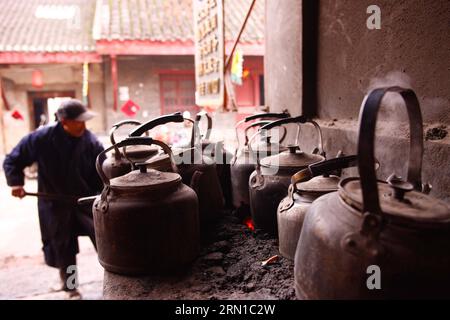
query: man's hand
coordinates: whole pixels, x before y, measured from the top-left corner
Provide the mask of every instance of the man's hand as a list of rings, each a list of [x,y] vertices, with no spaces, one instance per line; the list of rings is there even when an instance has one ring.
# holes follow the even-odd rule
[[[23,187],[24,186],[15,186],[13,187],[12,188],[12,193],[11,191],[12,196],[16,197],[21,198],[25,197],[25,191]]]

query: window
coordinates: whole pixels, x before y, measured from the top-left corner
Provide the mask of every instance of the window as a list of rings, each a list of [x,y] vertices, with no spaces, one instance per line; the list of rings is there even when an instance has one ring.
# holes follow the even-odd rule
[[[161,112],[163,114],[171,113],[179,111],[183,112],[188,111],[192,114],[198,113],[199,109],[195,104],[195,78],[193,74],[160,74],[160,90]]]

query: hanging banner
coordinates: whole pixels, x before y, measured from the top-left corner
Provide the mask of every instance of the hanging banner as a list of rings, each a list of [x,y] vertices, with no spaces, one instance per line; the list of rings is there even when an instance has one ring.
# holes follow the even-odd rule
[[[224,95],[224,41],[223,18],[223,0],[194,0],[194,23],[195,45],[195,56],[196,104],[200,106],[211,107],[217,108],[223,105]]]
[[[242,85],[243,75],[243,55],[242,51],[238,47],[233,55],[231,69],[231,79],[232,83],[239,85]]]
[[[88,105],[88,94],[89,86],[88,88],[89,82],[89,66],[88,62],[84,62],[83,65],[82,89],[83,103],[86,105]]]

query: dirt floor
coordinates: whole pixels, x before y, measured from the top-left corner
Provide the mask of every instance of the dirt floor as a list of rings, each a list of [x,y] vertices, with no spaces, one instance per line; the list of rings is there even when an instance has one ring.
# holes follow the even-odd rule
[[[127,277],[105,272],[105,299],[162,299],[219,300],[288,300],[295,299],[295,293],[293,287],[293,262],[279,256],[277,240],[271,239],[264,233],[252,231],[231,213],[226,212],[215,228],[211,229],[213,235],[209,244],[204,245],[198,258],[187,272],[178,276],[164,277]],[[273,262],[264,265],[262,263],[272,257]]]
[[[0,299],[69,299],[65,292],[52,290],[59,284],[58,270],[45,265],[41,248],[42,246],[40,235],[36,198],[28,197],[21,199],[13,198],[5,181],[4,174],[0,169]],[[88,237],[79,237],[80,252],[77,256],[79,281],[79,289],[84,299],[102,299],[103,269],[98,262],[96,252]],[[36,180],[27,180],[25,186],[26,190],[32,192],[37,190]]]

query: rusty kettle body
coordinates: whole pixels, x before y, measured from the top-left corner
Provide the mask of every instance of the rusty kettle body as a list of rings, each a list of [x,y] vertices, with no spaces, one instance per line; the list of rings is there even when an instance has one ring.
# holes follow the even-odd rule
[[[245,216],[249,215],[250,211],[250,198],[248,184],[249,178],[251,174],[255,169],[256,163],[256,159],[278,153],[287,150],[280,145],[286,135],[286,131],[281,138],[279,143],[272,142],[270,136],[264,137],[250,151],[248,144],[252,142],[247,135],[249,130],[269,123],[266,119],[281,119],[289,117],[289,113],[265,113],[249,116],[237,123],[235,127],[237,140],[239,145],[238,127],[242,124],[259,119],[265,119],[261,121],[254,122],[247,126],[244,131],[245,141],[242,149],[237,148],[231,164],[230,170],[232,190],[233,207],[239,211]]]
[[[255,227],[267,233],[272,236],[277,236],[278,231],[277,222],[277,209],[280,202],[288,193],[288,189],[291,181],[291,176],[311,164],[325,160],[324,156],[317,154],[308,153],[301,151],[297,145],[288,146],[289,150],[258,160],[255,171],[250,175],[249,182],[249,187],[251,214]],[[278,120],[262,127],[260,130],[268,130],[272,128],[283,124],[313,122],[317,129],[319,127],[316,123],[302,116],[298,117]],[[316,149],[323,155],[321,133],[319,129],[319,147]]]
[[[296,248],[303,224],[304,219],[307,211],[315,200],[325,194],[337,191],[340,177],[333,174],[345,168],[356,165],[356,156],[344,156],[324,161],[317,164],[309,165],[307,169],[303,169],[292,176],[288,194],[280,203],[278,207],[277,214],[279,249],[281,255],[289,259],[293,260],[295,256]]]
[[[192,137],[191,145],[201,145],[201,150],[205,156],[214,160],[217,174],[221,187],[224,199],[224,203],[226,207],[231,207],[232,203],[230,165],[233,156],[224,146],[223,141],[212,142],[210,139],[212,128],[212,117],[206,112],[202,111],[196,115],[194,123],[194,131]],[[206,132],[203,136],[199,127],[199,123],[203,117],[207,119],[207,127]]]
[[[106,177],[97,159],[97,169],[105,185],[104,189],[101,195],[97,197],[93,205],[93,211],[99,262],[106,270],[115,273],[130,275],[161,274],[179,270],[184,268],[195,258],[199,251],[199,235],[198,200],[194,191],[182,183],[181,178],[177,173],[160,172],[152,169],[147,170],[145,163],[136,164],[140,169],[110,180]],[[159,145],[170,154],[170,149],[164,143],[148,138],[129,138],[115,145],[117,147],[136,145]],[[114,146],[105,150],[103,154],[111,150]]]

